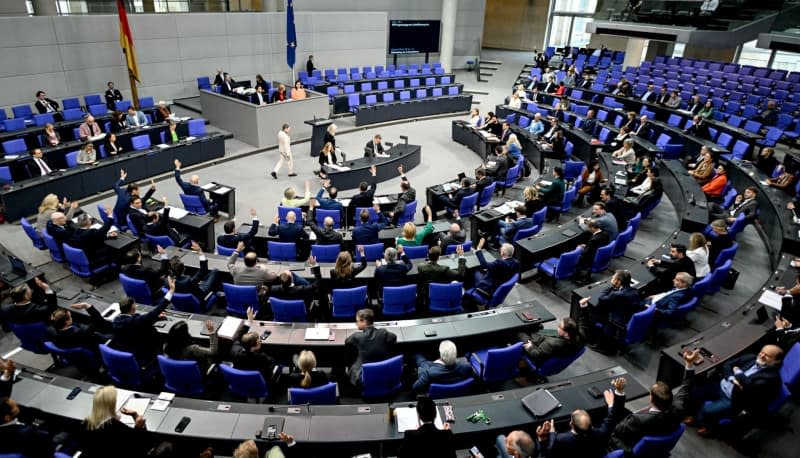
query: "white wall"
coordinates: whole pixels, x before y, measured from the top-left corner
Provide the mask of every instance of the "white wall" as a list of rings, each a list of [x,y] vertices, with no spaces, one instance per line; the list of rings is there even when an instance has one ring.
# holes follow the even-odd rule
[[[268,80],[291,82],[291,71],[286,67],[285,13],[188,13],[129,15],[140,71],[139,95],[167,100],[197,95],[196,77],[211,76],[221,66],[236,79],[253,79],[258,72]],[[0,18],[0,107],[6,107],[10,117],[10,105],[34,102],[36,90],[45,90],[52,99],[103,93],[107,81],[114,81],[127,99],[130,95],[127,72],[119,41],[118,19],[115,14],[81,16]],[[388,21],[386,12],[297,12],[294,18],[298,34],[296,70],[304,69],[306,56],[312,53],[319,62],[335,62],[335,66],[356,66],[373,65],[385,59]]]
[[[442,9],[442,0],[304,0],[295,3],[295,11],[386,11],[389,19],[426,19],[437,20],[441,19]],[[458,0],[453,61],[454,68],[462,68],[466,66],[466,61],[480,55],[486,0]],[[424,55],[399,56],[398,62],[424,62]],[[438,61],[438,54],[430,54],[431,61]],[[319,66],[336,66],[321,61]],[[391,57],[387,56],[387,62],[391,64]]]

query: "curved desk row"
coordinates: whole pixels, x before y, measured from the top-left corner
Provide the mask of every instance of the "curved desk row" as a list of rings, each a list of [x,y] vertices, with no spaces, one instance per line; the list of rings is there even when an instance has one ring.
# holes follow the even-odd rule
[[[402,101],[391,103],[380,103],[375,105],[361,106],[356,113],[355,126],[362,126],[376,123],[448,113],[465,112],[469,111],[472,105],[472,95],[458,94],[460,95],[418,98],[408,101]]]
[[[74,200],[82,199],[109,190],[119,177],[120,169],[124,169],[128,175],[126,183],[149,178],[159,174],[174,170],[174,159],[179,159],[187,166],[200,163],[224,156],[225,150],[223,134],[212,134],[189,141],[184,140],[166,148],[153,147],[146,150],[133,151],[99,160],[95,165],[81,165],[47,176],[30,179],[0,191],[0,196],[5,206],[6,215],[9,220],[14,220],[34,212],[45,195],[52,193]]]
[[[333,186],[340,190],[358,188],[361,182],[371,182],[372,178],[370,170],[373,165],[377,168],[376,181],[381,182],[398,177],[398,166],[403,165],[405,173],[421,164],[421,145],[397,144],[384,151],[391,156],[387,158],[381,158],[363,157],[360,151],[355,158],[343,162],[343,166],[349,169],[338,171],[326,167],[326,172]]]
[[[318,453],[341,456],[367,452],[377,456],[395,453],[404,434],[397,432],[396,421],[389,416],[390,407],[406,407],[407,403],[316,406],[281,406],[262,404],[227,403],[175,397],[163,412],[147,408],[143,414],[150,432],[158,435],[158,440],[169,440],[177,444],[193,441],[194,445],[212,445],[219,451],[233,450],[240,441],[256,438],[256,433],[261,431],[267,417],[279,424],[283,423],[283,431],[295,437],[299,451],[307,455]],[[627,375],[623,368],[616,366],[566,380],[537,386],[449,399],[438,404],[449,403],[453,408],[456,420],[451,426],[457,447],[469,447],[480,441],[492,442],[494,436],[519,428],[530,429],[531,423],[553,418],[560,427],[565,427],[573,410],[579,408],[587,410],[599,419],[606,410],[604,399],[595,399],[588,392],[589,388],[607,389],[612,379]],[[46,419],[54,419],[74,429],[91,411],[94,384],[53,375],[22,367],[23,371],[14,385],[12,396],[20,404],[40,410]],[[549,389],[562,405],[544,418],[536,418],[523,407],[521,399],[539,387]],[[631,377],[627,377],[626,395],[629,401],[647,395],[647,389]],[[490,423],[465,421],[468,416],[481,408],[491,419]],[[118,399],[136,397],[154,399],[156,395],[118,390]],[[184,416],[192,420],[182,433],[176,433],[175,428]],[[74,399],[66,400],[67,396],[76,386],[82,389]]]

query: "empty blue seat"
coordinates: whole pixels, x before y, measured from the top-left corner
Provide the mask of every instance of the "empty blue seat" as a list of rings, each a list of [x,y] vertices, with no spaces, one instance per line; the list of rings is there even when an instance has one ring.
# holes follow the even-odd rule
[[[449,86],[448,89],[448,95],[451,96],[455,96],[459,94],[459,88],[456,86]]]
[[[146,281],[130,277],[121,273],[119,275],[119,280],[126,295],[134,299],[138,303],[149,305],[153,305],[153,294]]]
[[[325,385],[312,388],[288,388],[288,394],[289,402],[293,405],[331,405],[336,404],[337,398],[337,383],[330,382]]]
[[[316,244],[311,246],[311,254],[316,258],[317,262],[324,262],[329,263],[335,262],[340,252],[340,244],[330,245],[322,245]]]
[[[368,363],[363,363],[362,368],[361,379],[363,388],[362,395],[365,398],[382,398],[391,395],[402,387],[402,382],[403,356],[399,355],[380,362]]]
[[[429,310],[438,313],[459,313],[463,310],[461,304],[463,283],[458,282],[452,283],[431,283],[428,285],[429,301]]]
[[[281,299],[276,297],[270,297],[270,303],[274,316],[274,321],[285,322],[307,322],[308,318],[305,303],[302,299],[292,300]]]
[[[116,111],[122,112],[126,112],[128,108],[132,106],[132,102],[129,100],[124,100],[120,101],[115,101],[115,107]]]
[[[50,351],[43,344],[48,337],[47,330],[48,325],[43,322],[39,322],[26,324],[9,322],[8,325],[11,330],[16,336],[20,340],[20,344],[23,349],[39,354],[46,354]]]
[[[2,146],[5,156],[17,156],[27,151],[27,146],[24,139],[15,139],[2,142]]]
[[[26,125],[25,124],[25,120],[23,119],[13,118],[15,119],[9,119],[3,120],[3,126],[7,132],[11,132],[25,129]]]
[[[73,247],[65,243],[63,246],[64,253],[67,260],[69,262],[71,271],[76,275],[80,277],[92,279],[114,267],[113,264],[91,265],[84,251]]]
[[[205,119],[201,118],[199,119],[195,119],[189,120],[187,124],[188,130],[188,135],[195,137],[203,136],[206,134],[206,130]]]
[[[503,348],[495,348],[480,350],[467,355],[468,362],[472,365],[473,369],[477,375],[487,383],[494,383],[508,380],[515,376],[518,372],[518,367],[523,347],[523,342],[518,342],[514,344]]]
[[[394,92],[393,94],[392,92],[382,93],[382,102],[385,103],[393,103],[395,100]]]
[[[417,288],[416,284],[394,287],[383,287],[383,308],[382,312],[384,316],[391,317],[405,316],[415,312],[416,296]]]
[[[19,119],[24,119],[33,120],[33,113],[30,105],[25,105],[18,105],[12,107],[12,111],[14,118]]]
[[[140,388],[143,382],[142,373],[138,362],[133,354],[113,349],[104,344],[99,344],[99,350],[102,361],[107,370],[107,374],[116,386],[128,389],[135,389]]]
[[[97,117],[102,116],[108,113],[108,109],[106,105],[102,104],[98,104],[96,105],[92,105],[88,106],[88,110],[90,114]]]
[[[204,391],[203,378],[197,362],[193,360],[175,360],[162,355],[157,356],[160,370],[165,380],[164,385],[167,390],[181,396],[197,396],[202,395]]]
[[[263,377],[259,371],[253,370],[242,370],[234,368],[224,364],[220,364],[219,368],[231,392],[236,395],[248,399],[262,399],[268,397],[268,387]]]
[[[295,243],[291,243],[268,241],[268,255],[270,260],[281,261],[297,261],[296,245]]]
[[[393,87],[396,89],[403,89],[405,86],[405,80],[401,79],[397,79],[393,81]]]
[[[132,146],[134,150],[142,150],[150,148],[151,144],[149,135],[139,135],[131,138]]]
[[[440,399],[464,396],[471,394],[475,380],[472,376],[468,378],[458,382],[446,384],[431,383],[427,394],[433,399]]]
[[[355,288],[341,289],[333,289],[331,298],[332,314],[333,318],[346,318],[351,320],[355,318],[357,310],[363,308],[367,302],[367,286],[360,286]]]
[[[195,195],[189,195],[181,193],[179,196],[186,211],[200,215],[205,215],[207,212],[200,197]]]
[[[51,354],[57,365],[68,367],[74,367],[85,373],[97,373],[99,368],[99,363],[90,349],[81,347],[64,348],[60,347],[49,341],[45,341],[44,346]]]
[[[258,291],[256,285],[236,285],[228,283],[223,283],[223,290],[225,293],[225,298],[227,305],[226,309],[229,314],[241,317],[246,317],[246,312],[248,307],[253,307],[254,311],[258,312],[259,306]]]
[[[417,89],[416,93],[415,95],[417,99],[421,99],[427,97],[427,90],[425,89]]]
[[[583,249],[578,245],[574,250],[564,253],[558,258],[551,258],[547,259],[536,266],[540,272],[556,281],[568,278],[574,275]]]

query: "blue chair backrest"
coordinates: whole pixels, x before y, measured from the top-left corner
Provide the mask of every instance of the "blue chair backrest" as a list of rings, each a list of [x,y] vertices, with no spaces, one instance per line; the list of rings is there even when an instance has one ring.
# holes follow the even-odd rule
[[[62,246],[67,260],[70,265],[71,271],[77,275],[83,277],[89,277],[92,273],[88,259],[85,253],[82,249],[77,249],[65,243]]]
[[[365,251],[364,255],[367,261],[370,262],[380,259],[382,259],[384,250],[384,243],[377,243],[375,244],[371,244],[363,245]],[[360,253],[357,257],[359,262],[361,261]]]
[[[472,376],[468,378],[458,382],[447,384],[443,384],[431,383],[427,394],[433,399],[451,398],[469,395],[472,391],[475,380]]]
[[[631,218],[628,222],[628,225],[633,228],[634,236],[634,238],[641,222],[642,217],[641,213],[637,212],[635,216]]]
[[[646,309],[640,312],[633,314],[627,325],[624,341],[628,345],[642,341],[646,338],[650,330],[655,314],[656,309],[654,305],[649,305]]]
[[[380,362],[366,363],[362,365],[362,372],[361,376],[363,389],[362,396],[366,398],[378,398],[386,396],[398,390],[402,385],[401,381],[403,362],[403,356],[399,355],[394,357]]]
[[[737,252],[739,246],[737,242],[733,242],[731,246],[728,248],[721,250],[717,256],[716,260],[714,260],[712,266],[720,266],[724,264],[727,260],[733,260]]]
[[[20,220],[20,222],[26,235],[30,238],[34,246],[38,249],[42,250],[47,248],[44,241],[40,235],[36,231],[34,227],[29,223],[27,219],[23,217]]]
[[[449,255],[455,253],[457,249],[458,245],[459,244],[448,244],[445,250],[445,255]],[[472,240],[468,240],[461,244],[465,253],[472,249]]]
[[[62,112],[65,121],[73,121],[81,119],[84,115],[83,111],[79,108],[69,108],[71,109],[66,109]]]
[[[527,238],[537,234],[540,230],[540,226],[534,226],[527,228],[518,230],[514,235],[512,242],[515,242],[521,239]]]
[[[578,246],[577,248],[560,256],[555,271],[555,279],[558,280],[564,279],[574,275],[579,260],[583,250]]]
[[[10,184],[13,183],[13,179],[11,173],[10,167],[8,166],[0,166],[0,183],[6,184]]]
[[[334,225],[333,227],[337,229],[341,227],[341,214],[339,210],[326,210],[318,208],[314,210],[316,224],[322,228],[324,221],[325,217],[330,217],[334,220]]]
[[[121,112],[126,112],[128,108],[132,106],[132,102],[129,100],[124,100],[120,101],[115,101],[115,107],[116,111]]]
[[[784,385],[794,392],[800,383],[800,343],[795,343],[785,356],[780,371],[781,379]]]
[[[19,323],[9,323],[8,325],[20,341],[23,349],[40,354],[47,354],[49,350],[43,345],[47,337],[47,324],[43,322],[36,323],[23,324]]]
[[[84,347],[62,348],[49,341],[45,341],[44,345],[51,354],[56,362],[64,366],[68,366],[75,367],[85,372],[94,373],[98,370],[99,364],[91,350]]]
[[[152,249],[155,249],[156,245],[160,246],[164,248],[175,245],[173,241],[170,237],[165,235],[163,236],[158,236],[149,234],[145,234],[145,237],[149,242]]]
[[[482,207],[489,205],[496,187],[496,183],[492,181],[492,183],[484,188],[481,193],[479,202],[479,206]]]
[[[463,291],[463,283],[459,282],[452,283],[431,283],[428,285],[429,303],[429,310],[440,313],[458,313],[462,311],[461,303],[461,299]]]
[[[178,293],[174,293],[170,302],[173,308],[179,311],[189,313],[205,313],[209,307],[204,307],[203,303],[192,293]]]
[[[12,111],[14,115],[14,118],[22,119],[23,118],[32,119],[33,115],[32,109],[31,109],[30,105],[18,105],[12,107]]]
[[[582,172],[585,166],[585,164],[581,161],[575,161],[567,160],[564,164],[564,180],[571,181],[577,178]]]
[[[349,318],[354,319],[356,315],[356,311],[364,307],[367,301],[367,286],[360,286],[355,288],[341,289],[333,289],[331,301],[332,303],[332,316],[335,318]]]
[[[341,250],[340,246],[339,244],[331,245],[320,245],[316,244],[311,246],[311,254],[315,257],[318,262],[335,262]]]
[[[540,210],[534,213],[533,216],[533,225],[536,226],[540,227],[540,228],[544,226],[545,218],[546,220],[547,208],[545,207]]]
[[[703,279],[693,284],[691,288],[693,296],[700,298],[705,295],[709,293],[710,287],[713,279],[711,275],[706,275]]]
[[[189,195],[181,193],[179,196],[185,209],[187,211],[201,215],[205,215],[207,213],[202,200],[199,196],[195,195]]]
[[[102,104],[95,104],[97,105],[92,105],[88,106],[88,112],[94,116],[102,116],[108,113],[108,109],[106,105]]]
[[[485,361],[483,363],[482,378],[488,383],[503,381],[511,378],[517,374],[523,346],[523,342],[518,342],[513,345],[501,348],[496,348],[488,350]]]
[[[137,361],[132,353],[124,352],[113,349],[104,344],[99,344],[100,355],[102,360],[107,369],[107,372],[115,384],[127,388],[136,388],[140,387],[142,383],[141,371]]]
[[[609,244],[600,248],[596,251],[591,270],[594,273],[598,273],[608,269],[609,264],[616,244],[616,240],[612,240]]]
[[[46,113],[42,114],[37,114],[33,116],[34,122],[36,126],[42,127],[49,123],[53,124],[55,121],[52,113]]]
[[[302,299],[292,300],[281,299],[276,297],[271,297],[270,300],[271,307],[274,315],[274,321],[287,322],[307,322],[308,320],[305,303]]]
[[[540,376],[547,377],[558,374],[568,367],[585,353],[586,348],[585,346],[580,348],[575,354],[564,357],[559,357],[555,356],[548,359],[538,367],[538,372]]]
[[[223,283],[223,290],[225,293],[225,297],[227,304],[227,309],[228,313],[240,316],[246,316],[247,307],[252,307],[256,312],[258,309],[258,291],[256,285],[236,285],[228,283]]]
[[[80,151],[75,151],[73,152],[67,153],[65,156],[65,161],[68,168],[72,168],[77,166],[78,164],[77,159],[79,152]]]
[[[267,385],[260,372],[255,370],[241,370],[222,364],[218,366],[231,392],[238,396],[246,398],[262,398],[267,397],[268,393]]]
[[[211,89],[210,77],[204,76],[202,77],[198,77],[197,80],[198,89],[200,90],[207,89],[205,90]]]
[[[206,128],[205,119],[202,118],[198,119],[193,119],[187,122],[188,130],[188,135],[195,137],[204,136],[206,133]]]
[[[302,217],[302,213],[301,208],[296,207],[292,207],[278,206],[278,212],[280,224],[286,224],[286,215],[290,212],[295,212],[296,221],[300,221]]]
[[[132,146],[134,150],[141,150],[149,148],[151,145],[151,143],[149,135],[140,135],[131,138]]]
[[[675,432],[662,436],[646,436],[639,440],[633,448],[633,457],[668,457],[670,452],[677,443],[685,430],[685,427],[681,422]]]
[[[520,276],[519,273],[516,273],[508,280],[502,284],[494,291],[490,300],[486,307],[495,307],[501,305],[514,286],[519,280]]]
[[[268,255],[270,260],[289,261],[297,261],[296,248],[296,244],[294,243],[268,241]]]
[[[3,124],[7,132],[10,132],[25,129],[25,123],[24,119],[15,118],[13,119],[9,119],[3,120]]]
[[[152,97],[141,97],[139,100],[139,108],[141,109],[145,109],[150,108],[154,106],[154,98]]]
[[[746,225],[745,213],[740,213],[731,225],[728,230],[731,237],[735,239],[738,234],[743,230]]]
[[[167,390],[175,393],[181,396],[186,396],[201,395],[204,391],[202,375],[197,362],[193,360],[174,360],[163,355],[158,355],[158,362],[160,370],[165,380],[164,385]]]
[[[99,94],[91,94],[93,95],[88,95],[84,96],[85,107],[86,106],[98,105],[103,104],[101,97]]]
[[[473,213],[478,199],[478,193],[476,192],[464,197],[460,203],[459,212],[459,216],[463,217],[467,216]]]
[[[404,252],[409,259],[426,259],[428,252],[428,246],[424,245],[419,246],[404,246]]]
[[[80,111],[80,100],[77,98],[66,98],[68,99],[63,99],[62,103],[62,107],[64,111],[71,109],[79,109]]]
[[[417,288],[416,284],[402,286],[392,287],[387,286],[383,288],[383,308],[382,313],[386,316],[400,316],[409,314],[415,312],[416,296]]]
[[[620,232],[616,240],[616,243],[612,255],[613,258],[624,256],[627,247],[629,243],[633,240],[634,236],[634,232],[632,227],[628,226],[624,231]]]
[[[64,262],[65,258],[62,247],[59,244],[52,236],[51,237],[45,228],[42,232],[42,236],[46,245],[50,252],[52,258],[55,262],[62,263]]]
[[[146,281],[130,277],[121,273],[119,275],[119,279],[126,295],[131,297],[138,303],[149,305],[153,305],[152,294]]]
[[[4,141],[2,144],[5,155],[11,156],[18,155],[27,151],[27,146],[24,139],[15,139],[13,140]]]
[[[413,201],[406,204],[403,213],[398,220],[398,225],[406,224],[404,223],[408,222],[413,222],[416,213],[417,205],[417,201]]]
[[[712,271],[710,276],[711,278],[711,282],[709,285],[709,294],[715,294],[720,290],[722,285],[728,277],[730,269],[732,265],[732,260],[728,260],[725,262],[717,266]]]
[[[355,213],[355,226],[358,227],[362,224],[360,216],[363,210],[367,210],[370,215],[369,219],[369,223],[374,223],[378,221],[378,214],[373,207],[357,207]]]
[[[295,405],[331,405],[336,404],[337,398],[337,384],[333,382],[329,382],[328,384],[312,388],[288,388],[288,395],[290,404]]]

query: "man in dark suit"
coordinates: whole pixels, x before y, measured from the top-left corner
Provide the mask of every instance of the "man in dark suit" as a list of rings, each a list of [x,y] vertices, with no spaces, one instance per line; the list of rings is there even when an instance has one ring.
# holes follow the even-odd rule
[[[123,97],[120,91],[114,87],[114,83],[110,81],[107,84],[107,89],[104,94],[105,96],[106,104],[109,110],[115,110],[115,105],[116,101],[122,101]]]
[[[578,330],[577,323],[571,318],[567,317],[560,321],[556,330],[545,330],[530,334],[522,332],[518,334],[518,340],[524,342],[524,348],[531,360],[538,366],[553,357],[567,357],[573,355],[579,351],[583,346]]]
[[[337,244],[341,245],[343,242],[343,238],[342,234],[334,229],[334,221],[332,217],[328,216],[324,218],[322,228],[318,227],[313,219],[309,221],[309,225],[316,236],[316,244],[323,245],[330,245]]]
[[[740,214],[744,214],[746,223],[752,223],[756,218],[759,207],[757,200],[758,191],[756,187],[752,186],[746,188],[742,194],[737,195],[733,205],[730,210],[726,210],[718,204],[714,203],[709,204],[710,216],[710,220],[724,219],[728,224],[732,224],[736,220]]]
[[[222,68],[218,68],[213,83],[214,85],[221,86],[223,83],[225,78],[225,74]]]
[[[703,108],[704,104],[701,100],[700,95],[693,95],[688,103],[688,111],[695,115],[700,112]]]
[[[189,241],[189,237],[183,234],[181,234],[171,226],[169,214],[170,210],[166,197],[163,201],[164,206],[162,215],[155,211],[150,211],[148,214],[148,222],[144,227],[145,234],[156,236],[168,236],[176,246],[182,247]]]
[[[510,279],[515,274],[519,272],[519,263],[514,257],[514,247],[510,244],[502,244],[499,251],[500,259],[487,263],[482,250],[485,244],[485,239],[481,238],[476,248],[476,255],[483,271],[479,271],[475,273],[475,279],[474,283],[476,292],[482,296],[486,302],[490,299],[495,289]]]
[[[660,89],[659,93],[656,98],[655,103],[661,106],[666,106],[666,104],[670,98],[670,93],[667,88],[666,86],[662,86]]]
[[[455,344],[449,340],[443,340],[439,346],[439,359],[432,361],[427,360],[422,354],[416,354],[415,358],[417,369],[417,378],[412,387],[415,392],[420,393],[426,393],[431,383],[448,384],[462,381],[473,376],[473,372],[469,363],[457,360],[457,350]]]
[[[459,222],[457,221],[452,223],[448,231],[440,234],[438,242],[441,252],[446,252],[448,246],[453,245],[460,245],[466,243],[466,233]]]
[[[280,272],[279,277],[279,281],[276,285],[269,286],[268,293],[270,297],[275,297],[288,300],[302,300],[306,303],[306,307],[310,306],[311,301],[317,298],[321,280],[321,269],[312,255],[307,262],[311,269],[311,273],[314,275],[314,280],[310,284],[307,280],[288,270]]]
[[[693,280],[692,276],[685,272],[678,272],[673,279],[673,289],[667,292],[648,298],[651,303],[655,305],[656,309],[656,316],[660,318],[671,316],[677,312],[679,306],[688,302],[691,298],[692,294],[689,289]]]
[[[60,108],[59,104],[55,101],[51,99],[47,98],[46,93],[40,90],[36,94],[36,99],[35,106],[39,114],[50,113],[56,114]]]
[[[75,231],[75,227],[73,226],[72,222],[66,219],[66,215],[62,212],[55,212],[51,214],[51,218],[47,225],[47,231],[49,235],[53,237],[60,246],[64,243],[70,241]]]
[[[428,285],[431,283],[448,283],[454,281],[463,281],[464,274],[466,273],[466,260],[462,246],[457,247],[456,252],[458,259],[458,265],[457,269],[453,269],[447,266],[437,264],[443,250],[438,246],[433,246],[428,251],[428,260],[417,264],[419,277],[422,281],[418,283],[418,297],[424,298],[426,304],[428,299]]]
[[[361,213],[362,214],[356,216],[360,219],[361,224],[353,229],[352,234],[353,242],[357,245],[364,245],[380,243],[379,232],[385,227],[388,222],[385,216],[380,210],[380,205],[376,205],[373,207],[378,218],[378,222],[370,222],[370,212],[364,208]]]
[[[597,126],[595,116],[595,110],[588,110],[587,114],[583,122],[580,127],[583,132],[590,136],[594,136],[594,132]]]
[[[309,76],[311,76],[315,68],[314,66],[313,59],[313,55],[309,55],[306,64],[306,71]]]
[[[588,243],[579,245],[583,248],[577,267],[576,280],[581,280],[589,283],[591,277],[591,270],[594,259],[597,252],[600,248],[610,243],[610,237],[608,232],[603,230],[595,220],[591,219],[584,221],[588,231],[591,234]]]
[[[147,212],[144,203],[154,192],[154,188],[151,188],[147,193],[144,198],[134,195],[130,200],[130,205],[127,214],[130,220],[138,234],[144,234],[144,228],[148,222]]]
[[[436,195],[449,214],[451,213],[456,218],[458,218],[459,207],[463,198],[472,194],[475,192],[470,186],[470,182],[468,178],[462,178],[459,189],[454,193]]]
[[[709,128],[707,124],[703,118],[698,115],[694,115],[692,122],[692,125],[684,130],[684,133],[690,135],[703,139],[710,139],[710,135]]]
[[[551,458],[570,458],[574,457],[589,458],[598,458],[605,455],[605,447],[616,422],[623,411],[625,401],[624,388],[627,381],[623,378],[616,378],[611,383],[615,390],[604,390],[604,398],[608,407],[606,416],[600,425],[593,427],[591,417],[584,409],[577,409],[570,414],[569,431],[556,433],[554,420],[546,421],[535,430],[539,443],[539,449],[543,451],[542,455]]]
[[[156,294],[160,289],[163,284],[163,279],[169,268],[169,261],[165,250],[159,245],[156,250],[160,255],[160,269],[157,270],[143,265],[140,251],[137,248],[126,253],[126,264],[120,268],[120,272],[129,277],[140,280],[144,280],[152,293]]]
[[[230,75],[226,73],[223,80],[220,85],[221,90],[221,94],[226,95],[230,95],[233,91],[235,85],[234,81]]]
[[[338,190],[336,187],[332,187],[329,179],[323,180],[323,187],[318,192],[315,198],[318,208],[326,210],[334,210],[339,211],[341,217],[344,218],[344,208],[342,203],[338,199]],[[328,197],[324,197],[324,192],[327,188],[328,193]]]
[[[365,151],[365,156],[368,154],[373,156],[381,154],[384,154],[384,150],[382,142],[382,138],[380,134],[376,134],[373,139],[367,142],[365,146],[365,150],[371,150],[368,152]]]
[[[780,369],[784,354],[782,349],[776,345],[770,345],[763,346],[758,355],[744,354],[734,358],[725,363],[721,372],[721,380],[718,387],[714,386],[711,393],[701,401],[712,401],[707,403],[703,403],[697,415],[696,422],[689,419],[688,423],[699,425],[698,434],[708,435],[719,419],[728,416],[734,416],[745,411],[755,419],[762,418],[767,412],[769,404],[779,395],[781,388],[781,383]]]
[[[273,223],[270,227],[268,233],[271,236],[279,236],[279,242],[290,243],[296,243],[304,240],[308,240],[308,235],[304,230],[302,225],[296,222],[297,217],[293,211],[289,211],[286,215],[286,223],[280,224],[280,219],[279,215],[276,215]]]
[[[5,330],[8,324],[28,324],[48,321],[51,313],[57,308],[57,300],[56,293],[52,291],[47,283],[38,277],[34,277],[34,281],[37,287],[43,291],[45,295],[46,304],[40,304],[33,301],[33,291],[27,283],[22,284],[12,289],[10,293],[10,297],[13,303],[5,305],[0,309],[0,320]]]
[[[781,110],[777,109],[775,100],[769,100],[765,109],[754,118],[754,120],[760,122],[765,126],[774,126],[778,121],[778,116]]]
[[[421,424],[416,430],[406,430],[398,452],[398,458],[418,458],[424,456],[450,458],[456,458],[456,449],[449,423],[444,422],[442,431],[434,425],[437,414],[437,408],[435,403],[429,396],[418,396],[416,410]]]
[[[526,216],[526,207],[523,205],[518,205],[515,209],[515,220],[508,217],[504,220],[498,221],[499,237],[500,243],[511,243],[516,235],[521,230],[533,227],[533,219]]]
[[[173,278],[167,277],[168,291],[157,306],[145,314],[136,314],[136,305],[134,300],[127,296],[122,298],[119,303],[120,313],[113,321],[111,347],[118,350],[133,353],[140,365],[144,365],[154,359],[156,354],[160,352],[161,340],[153,324],[164,317],[163,313],[168,306],[175,291],[175,282]]]
[[[54,170],[44,158],[42,150],[39,148],[35,148],[30,152],[31,159],[24,162],[27,173],[32,178],[48,175],[50,173]]]
[[[7,454],[21,454],[27,457],[48,457],[53,456],[54,446],[48,434],[36,426],[28,425],[29,422],[20,419],[21,410],[19,405],[10,397],[0,399],[0,446],[0,453]]]
[[[604,187],[600,192],[600,200],[605,204],[607,212],[612,214],[616,220],[618,229],[624,230],[626,228],[628,221],[628,211],[623,201],[614,196],[614,189],[610,187]]]
[[[235,334],[232,339],[231,356],[234,368],[241,370],[254,370],[259,371],[266,382],[270,383],[274,372],[280,367],[275,365],[275,360],[271,357],[261,350],[261,340],[258,333],[253,330],[253,322],[255,314],[253,308],[249,307],[247,310],[247,321]]]
[[[579,300],[580,308],[579,327],[582,337],[589,342],[590,348],[604,349],[611,343],[597,332],[595,325],[599,323],[604,325],[604,335],[614,338],[618,337],[619,331],[624,330],[632,314],[638,312],[641,308],[641,299],[638,291],[631,287],[631,273],[626,270],[617,270],[611,278],[609,287],[602,291],[592,305],[590,295]]]
[[[370,169],[371,178],[369,183],[365,181],[361,182],[359,186],[359,192],[352,197],[348,207],[354,210],[357,208],[368,208],[373,206],[373,200],[376,189],[376,180],[377,168],[373,165]]]
[[[479,193],[479,200],[482,193],[485,188],[490,185],[494,182],[493,178],[486,175],[486,170],[482,167],[480,167],[475,170],[475,175],[476,179],[471,185],[474,190]]]
[[[694,263],[686,254],[686,249],[685,245],[679,244],[671,244],[669,259],[661,259],[653,258],[647,261],[647,266],[650,271],[659,281],[655,293],[667,291],[672,288],[672,281],[677,273],[682,272],[687,272],[690,276],[695,277],[696,273]]]
[[[643,139],[648,140],[652,137],[653,131],[651,124],[648,121],[648,115],[641,115],[638,127],[631,132],[635,135]]]
[[[189,183],[185,182],[181,177],[181,161],[176,158],[174,162],[175,168],[174,174],[177,183],[185,195],[193,195],[199,197],[205,209],[212,217],[217,218],[218,210],[217,204],[211,201],[206,197],[203,189],[199,185],[199,175],[191,175]]]
[[[406,205],[416,200],[416,190],[411,186],[409,181],[404,173],[402,164],[398,168],[401,179],[401,192],[398,196],[398,201],[394,208],[387,216],[390,220],[392,225],[396,226],[405,209]]]
[[[175,291],[179,293],[191,293],[202,303],[209,294],[215,290],[219,276],[219,271],[216,269],[209,271],[208,266],[208,260],[204,254],[199,244],[192,242],[191,248],[199,257],[200,268],[196,271],[194,275],[185,275],[185,264],[176,257],[170,263],[170,269],[175,281]]]
[[[224,225],[224,234],[217,237],[217,245],[234,250],[240,241],[244,242],[251,250],[250,243],[257,233],[259,228],[259,220],[255,208],[250,208],[250,214],[252,219],[250,231],[245,234],[235,232],[235,221],[227,221]]]
[[[370,309],[360,309],[356,315],[356,324],[359,332],[349,335],[345,342],[346,364],[349,368],[349,380],[353,386],[359,386],[361,382],[361,369],[363,364],[382,361],[392,356],[397,339],[396,335],[381,328],[374,328],[374,312]]]
[[[658,96],[656,92],[653,84],[648,84],[646,90],[642,94],[640,98],[643,101],[652,103],[655,102]]]
[[[69,242],[72,247],[82,249],[85,253],[91,265],[103,265],[109,261],[109,255],[108,248],[104,243],[113,223],[113,212],[111,207],[106,207],[107,218],[103,225],[99,228],[92,228],[92,219],[86,212],[78,216],[78,228],[73,234]]]
[[[70,305],[73,310],[85,310],[90,316],[91,324],[74,324],[70,310],[58,308],[51,316],[51,325],[48,329],[48,334],[51,341],[60,348],[72,348],[81,347],[96,352],[98,344],[103,343],[109,339],[109,325],[98,310],[90,304],[84,302]]]
[[[406,275],[412,269],[413,265],[405,253],[402,245],[398,245],[396,249],[391,247],[385,249],[383,263],[379,260],[376,261],[377,266],[374,275],[379,292],[385,286],[400,286],[406,283]],[[398,262],[398,256],[402,261],[402,263]]]

